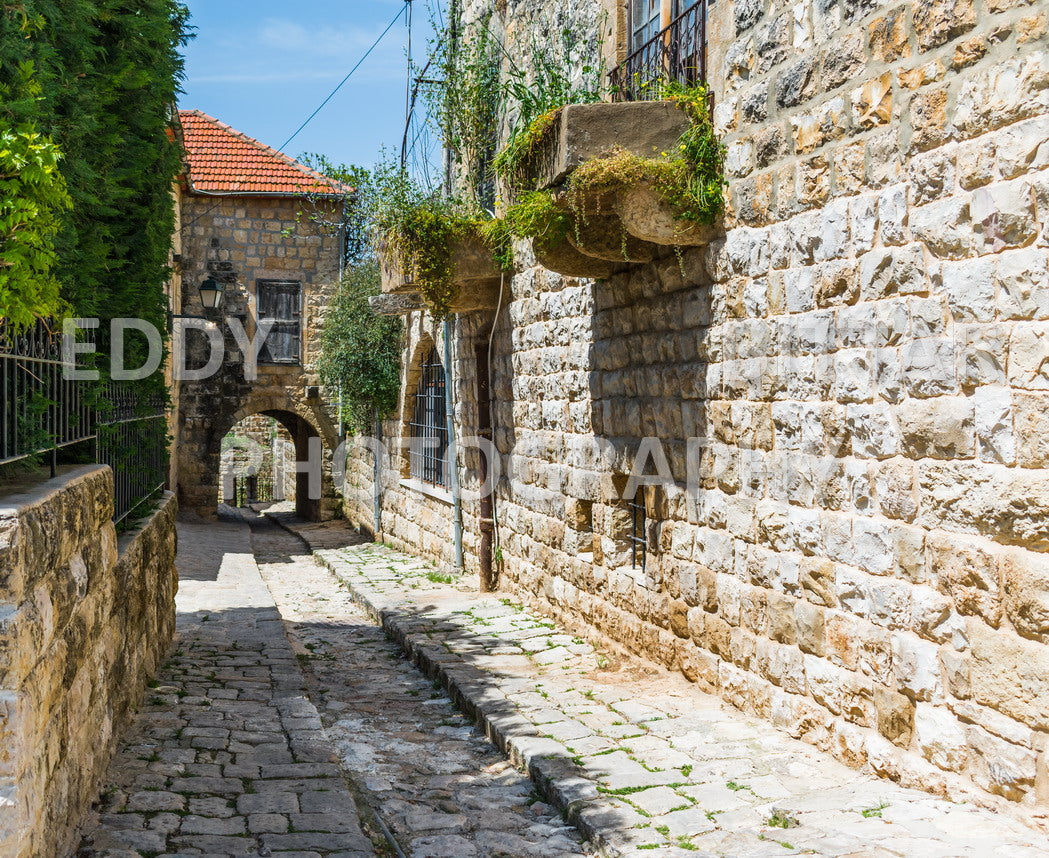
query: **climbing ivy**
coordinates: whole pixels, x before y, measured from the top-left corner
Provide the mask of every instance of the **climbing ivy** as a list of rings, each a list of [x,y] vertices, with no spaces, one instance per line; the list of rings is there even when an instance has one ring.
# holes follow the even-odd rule
[[[10,0],[0,7],[0,129],[11,135],[40,134],[31,145],[23,135],[18,146],[35,145],[45,174],[59,151],[58,167],[72,206],[62,206],[57,181],[44,195],[51,198],[36,224],[46,232],[57,225],[53,242],[54,266],[62,298],[77,315],[101,317],[102,348],[107,319],[124,316],[144,318],[163,331],[167,327],[165,291],[174,219],[172,183],[181,166],[181,153],[171,120],[183,66],[179,50],[187,38],[188,11],[181,3],[165,0]],[[15,313],[41,315],[55,311],[53,285],[45,285],[38,297],[23,300]],[[145,354],[145,343],[132,339],[129,344],[129,365]],[[22,185],[20,192],[41,193],[39,182],[35,189]],[[162,378],[151,383],[161,388]]]
[[[341,392],[342,419],[352,433],[366,431],[374,415],[387,416],[396,406],[399,400],[403,328],[400,319],[377,316],[371,311],[367,298],[380,293],[380,276],[378,264],[373,257],[362,261],[349,269],[326,313],[318,365],[322,380],[331,390]]]

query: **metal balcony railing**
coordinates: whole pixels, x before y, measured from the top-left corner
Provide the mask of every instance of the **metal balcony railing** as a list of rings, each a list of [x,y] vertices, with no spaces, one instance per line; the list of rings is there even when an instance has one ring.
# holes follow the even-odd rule
[[[613,100],[622,102],[651,100],[661,98],[661,83],[672,81],[687,85],[693,85],[704,81],[706,70],[706,2],[699,2],[681,14],[649,41],[631,53],[624,62],[610,73]]]

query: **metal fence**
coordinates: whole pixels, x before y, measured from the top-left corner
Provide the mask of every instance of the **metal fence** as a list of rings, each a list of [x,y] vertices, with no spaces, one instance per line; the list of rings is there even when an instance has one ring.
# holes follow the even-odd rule
[[[678,16],[650,40],[628,55],[625,61],[610,73],[614,101],[640,101],[660,98],[661,83],[672,81],[687,85],[704,82],[706,66],[707,21],[705,0],[701,0]]]
[[[67,370],[74,368],[63,360],[62,337],[44,322],[16,334],[0,326],[0,466],[46,456],[54,477],[59,451],[84,443],[83,459],[109,465],[114,471],[116,523],[124,522],[164,490],[168,477],[167,405],[162,395],[144,396],[129,386],[73,380]],[[87,442],[94,442],[93,449],[88,449]]]
[[[271,476],[260,474],[236,477],[234,481],[234,502],[237,507],[246,507],[258,503],[270,503],[276,500],[274,488],[274,482]]]
[[[0,402],[3,408],[0,421],[0,465],[47,454],[54,477],[58,450],[95,439],[95,426],[87,391],[83,383],[67,380],[63,361],[61,337],[42,323],[16,334],[0,325]]]
[[[115,498],[115,521],[119,524],[130,518],[132,514],[156,498],[164,489],[168,480],[168,455],[167,412],[165,398],[159,394],[144,396],[129,387],[110,383],[103,389],[97,419],[96,461],[111,466],[114,472]]]

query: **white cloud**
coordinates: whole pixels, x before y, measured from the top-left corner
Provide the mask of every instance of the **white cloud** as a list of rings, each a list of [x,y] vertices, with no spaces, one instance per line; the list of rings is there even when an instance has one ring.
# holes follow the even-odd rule
[[[371,45],[382,31],[382,27],[364,29],[356,26],[337,27],[324,25],[305,26],[296,21],[271,18],[263,22],[257,30],[257,40],[261,48],[315,56],[348,58],[358,56]]]

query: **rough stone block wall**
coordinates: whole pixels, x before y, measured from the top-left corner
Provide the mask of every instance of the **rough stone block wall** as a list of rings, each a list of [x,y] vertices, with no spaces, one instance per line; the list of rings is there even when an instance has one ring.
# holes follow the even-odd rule
[[[380,424],[382,513],[378,537],[397,549],[420,555],[450,569],[454,564],[454,516],[450,493],[409,480],[407,441],[418,377],[418,366],[431,346],[436,345],[443,364],[444,346],[443,326],[422,313],[414,313],[406,320],[407,345],[402,366],[402,399],[399,411]],[[490,322],[482,313],[457,317],[452,324],[454,349],[452,367],[456,431],[460,440],[477,433],[477,386],[475,344],[487,340]],[[369,440],[348,439],[343,509],[347,519],[356,526],[375,534],[374,507],[374,452]],[[473,573],[478,570],[480,451],[461,446],[458,459],[463,498],[464,562],[466,571]]]
[[[288,431],[273,418],[256,415],[237,422],[223,441],[220,477],[220,500],[233,499],[232,491],[235,479],[255,475],[272,481],[275,497],[288,500],[295,499],[296,465],[294,441]]]
[[[121,729],[125,728],[173,638],[175,621],[175,499],[169,495],[141,528],[118,539],[112,520],[113,487],[111,470],[91,466],[74,468],[28,493],[0,500],[0,854],[20,858],[47,858],[70,855],[82,815],[95,798]]]
[[[229,330],[224,330],[225,358],[221,369],[208,380],[181,383],[178,451],[179,495],[183,510],[213,517],[219,491],[220,447],[223,438],[238,420],[263,411],[285,411],[307,422],[323,439],[327,465],[338,438],[331,410],[319,399],[309,400],[307,388],[320,385],[315,366],[319,356],[324,313],[336,289],[341,268],[340,236],[330,226],[341,203],[298,199],[215,197],[182,194],[184,313],[203,316],[196,290],[200,282],[211,275],[225,283],[221,317],[235,316],[253,337],[256,317],[256,284],[259,279],[300,281],[303,295],[302,365],[259,365],[255,381],[245,380],[243,351]],[[187,346],[190,369],[207,363],[206,340],[195,331]],[[320,514],[329,516],[338,503],[328,480]]]
[[[723,236],[708,247],[630,268],[602,283],[566,279],[539,268],[522,247],[507,306],[496,321],[493,387],[496,439],[508,469],[498,493],[504,587],[690,677],[699,685],[858,766],[914,786],[991,803],[1002,797],[1032,810],[1049,804],[1049,159],[1049,51],[1045,6],[1016,0],[921,0],[907,4],[831,0],[744,0],[711,5],[710,72],[717,127],[727,145],[731,203]],[[631,567],[628,511],[614,495],[646,435],[660,438],[674,485],[647,489],[649,555],[645,570]],[[413,495],[386,493],[399,542],[445,561],[450,520]],[[548,36],[559,13],[552,4],[530,4],[527,14],[500,6],[499,20],[519,41],[540,16]],[[491,318],[459,318],[454,345],[461,374],[469,378],[474,346]],[[456,387],[460,433],[476,432],[469,384]],[[700,485],[694,504],[683,493],[691,470]],[[425,333],[413,319],[408,354]],[[690,461],[687,438],[705,439]],[[356,477],[369,480],[370,459]]]

